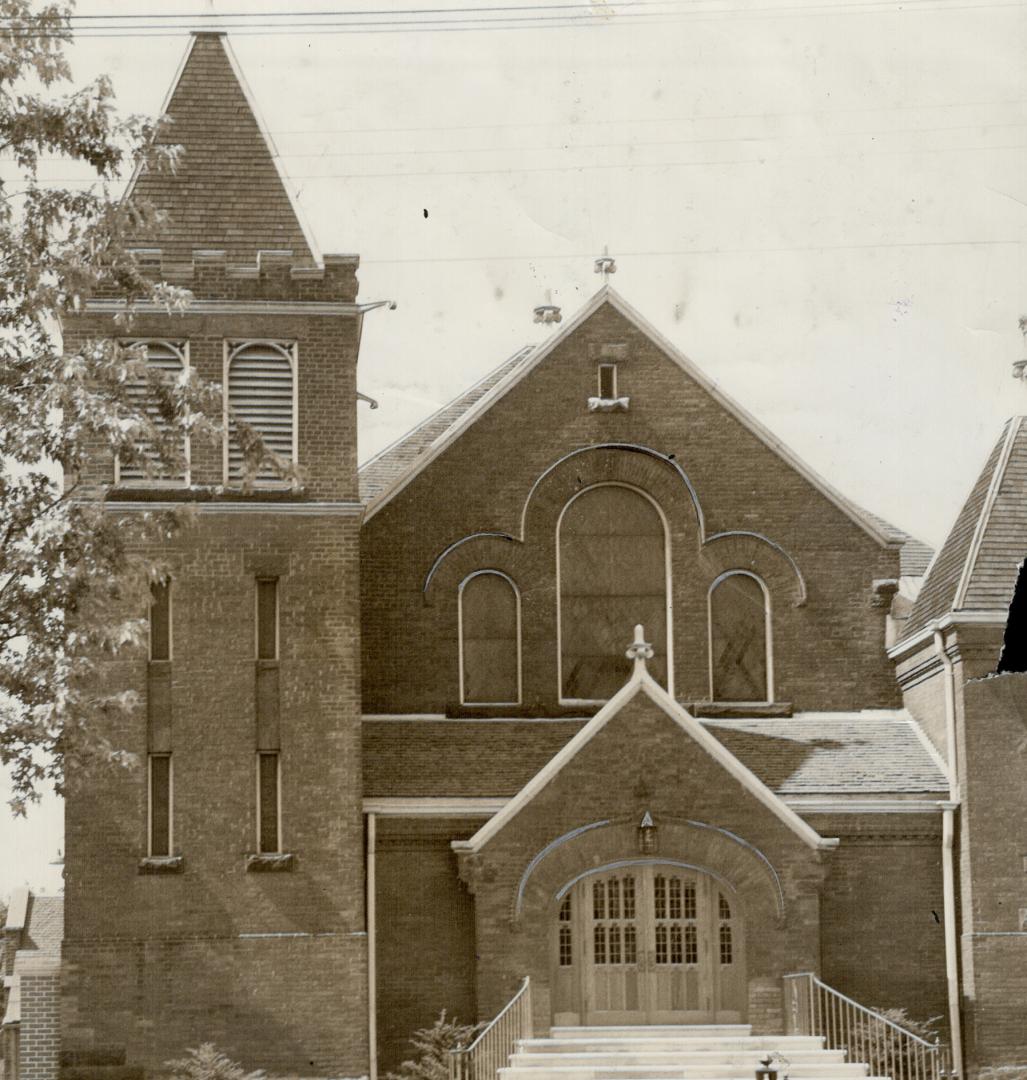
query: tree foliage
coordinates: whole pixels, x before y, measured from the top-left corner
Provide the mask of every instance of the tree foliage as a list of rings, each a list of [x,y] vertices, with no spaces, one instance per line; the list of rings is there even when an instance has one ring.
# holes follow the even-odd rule
[[[450,1051],[459,1047],[468,1047],[485,1025],[481,1024],[470,1025],[462,1024],[455,1018],[447,1019],[446,1009],[442,1011],[432,1026],[416,1030],[409,1041],[417,1052],[417,1057],[403,1061],[397,1072],[387,1074],[387,1080],[449,1080]]]
[[[161,214],[115,192],[118,181],[136,169],[174,169],[176,149],[154,145],[160,121],[116,115],[106,77],[75,89],[64,50],[70,41],[69,9],[53,4],[34,9],[29,0],[0,0],[0,534],[0,762],[11,772],[14,810],[21,813],[47,780],[61,790],[88,764],[127,760],[100,735],[112,713],[134,712],[140,705],[133,694],[102,690],[95,662],[143,635],[150,582],[163,574],[160,565],[134,554],[182,524],[167,515],[134,515],[131,524],[103,512],[103,490],[92,490],[82,481],[83,467],[92,455],[116,455],[150,475],[182,468],[184,438],[220,438],[221,396],[187,369],[176,379],[149,369],[139,349],[108,340],[88,342],[65,354],[59,329],[98,289],[127,301],[119,332],[130,333],[133,304],[142,298],[159,301],[171,312],[188,304],[189,293],[146,278],[131,251],[130,238],[162,227]],[[84,164],[92,180],[81,188],[57,188],[41,177],[41,162],[53,158]],[[247,440],[249,472],[262,454],[260,440]]]
[[[171,1072],[172,1080],[263,1080],[265,1074],[263,1069],[247,1073],[242,1067],[210,1043],[205,1043],[196,1048],[187,1049],[183,1058],[166,1062],[166,1066]]]

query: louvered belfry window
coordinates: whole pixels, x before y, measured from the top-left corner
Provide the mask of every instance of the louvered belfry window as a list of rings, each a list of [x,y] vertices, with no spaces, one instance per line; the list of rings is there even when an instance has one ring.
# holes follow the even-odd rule
[[[146,349],[146,360],[148,368],[161,373],[164,378],[170,381],[179,377],[188,363],[185,343],[155,340],[124,342],[123,346],[140,346]],[[126,463],[118,461],[116,483],[137,484],[180,484],[188,482],[188,469],[176,475],[165,468],[156,467],[147,473],[142,463]],[[127,392],[135,407],[146,412],[150,420],[159,428],[163,428],[158,403],[152,399],[145,381],[128,385]],[[146,458],[156,466],[157,454],[143,445],[141,449]],[[183,446],[183,456],[188,463],[188,439]]]
[[[266,448],[290,463],[295,463],[297,450],[295,344],[282,342],[261,341],[228,344],[226,374],[228,414],[226,418],[229,433],[226,457],[226,482],[237,482],[243,479],[244,457],[237,433],[236,420],[244,422],[262,437]],[[281,482],[283,477],[266,461],[259,469],[255,481],[261,484]]]

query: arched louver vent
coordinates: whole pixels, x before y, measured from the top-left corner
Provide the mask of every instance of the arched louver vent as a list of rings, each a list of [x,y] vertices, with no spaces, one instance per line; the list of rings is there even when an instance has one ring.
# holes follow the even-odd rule
[[[187,364],[186,344],[163,341],[134,341],[123,344],[127,346],[141,346],[145,348],[148,369],[159,371],[169,380],[180,376]],[[116,483],[131,483],[179,484],[188,482],[187,471],[174,476],[165,468],[156,468],[147,474],[142,464],[123,464],[119,461],[116,470]],[[156,403],[148,398],[147,383],[138,381],[127,388],[128,395],[136,408],[147,413],[151,421],[161,429],[160,411]],[[143,450],[149,460],[157,464],[157,455],[143,446]],[[188,462],[188,439],[183,447],[183,452]]]
[[[248,342],[230,346],[227,359],[228,418],[227,481],[239,481],[243,478],[244,458],[236,432],[236,419],[250,425],[262,438],[268,450],[275,452],[288,462],[296,462],[296,384],[294,367],[295,350],[293,345],[273,342]],[[262,484],[283,479],[269,464],[263,464],[255,479]]]

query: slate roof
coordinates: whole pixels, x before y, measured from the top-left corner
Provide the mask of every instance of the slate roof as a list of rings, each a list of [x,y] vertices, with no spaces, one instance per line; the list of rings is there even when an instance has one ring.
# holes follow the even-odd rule
[[[1011,601],[1019,565],[1027,555],[1027,417],[1014,417],[1008,421],[928,574],[911,612],[905,637],[915,636],[933,621],[954,611],[1006,611]]]
[[[891,538],[902,543],[900,551],[900,575],[904,577],[920,577],[925,574],[934,555],[934,549],[874,513],[863,509],[863,513],[877,524],[882,531]]]
[[[441,436],[448,430],[505,377],[519,366],[530,354],[534,347],[528,345],[500,364],[471,387],[450,401],[405,435],[380,452],[359,468],[360,499],[367,503],[383,492],[395,481]]]
[[[225,250],[229,264],[255,265],[258,250],[292,250],[297,265],[314,265],[314,256],[275,161],[278,154],[262,127],[221,33],[196,33],[191,40],[186,59],[164,110],[171,120],[159,136],[158,143],[183,147],[176,171],[141,172],[129,192],[134,196],[168,213],[167,227],[155,235],[134,236],[134,246],[162,248],[164,262],[190,263],[194,250]]]
[[[906,712],[801,713],[795,717],[700,721],[702,725],[774,792],[780,795],[817,794],[948,794],[948,783],[938,763],[929,751]],[[407,718],[365,719],[363,725],[364,797],[505,797],[515,795],[588,721],[584,719],[521,720],[479,720]]]
[[[28,918],[18,951],[29,950],[48,956],[59,958],[64,927],[64,898],[60,896],[42,896],[32,895],[29,901]]]

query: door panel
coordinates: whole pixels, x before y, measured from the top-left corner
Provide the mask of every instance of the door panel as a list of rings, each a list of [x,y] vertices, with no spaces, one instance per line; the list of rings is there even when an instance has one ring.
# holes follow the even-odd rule
[[[700,871],[641,862],[616,871],[592,875],[575,884],[562,900],[554,935],[553,1024],[641,1024],[739,1022],[744,1014],[745,985],[742,928],[734,897],[728,896],[714,880]]]

